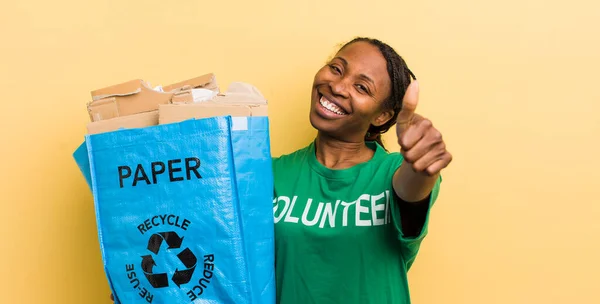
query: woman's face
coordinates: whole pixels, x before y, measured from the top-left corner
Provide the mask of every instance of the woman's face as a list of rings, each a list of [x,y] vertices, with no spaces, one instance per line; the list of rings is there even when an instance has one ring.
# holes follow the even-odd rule
[[[310,116],[311,124],[319,131],[346,141],[361,141],[371,124],[378,126],[383,124],[389,120],[393,114],[391,110],[383,111],[382,104],[391,93],[391,81],[387,71],[387,62],[377,47],[365,42],[356,42],[347,46],[338,52],[335,58],[317,72],[314,80]]]

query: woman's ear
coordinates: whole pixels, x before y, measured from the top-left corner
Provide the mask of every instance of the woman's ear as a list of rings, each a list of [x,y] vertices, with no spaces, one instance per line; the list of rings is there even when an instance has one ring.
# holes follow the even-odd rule
[[[394,112],[393,110],[386,110],[388,111],[384,111],[377,116],[376,115],[375,119],[370,123],[374,126],[378,127],[385,124],[386,123],[391,119],[393,118]]]

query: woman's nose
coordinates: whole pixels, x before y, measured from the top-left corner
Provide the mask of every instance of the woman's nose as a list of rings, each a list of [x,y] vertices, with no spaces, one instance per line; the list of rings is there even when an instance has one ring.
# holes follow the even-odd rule
[[[345,78],[343,78],[338,80],[330,82],[330,87],[333,94],[342,97],[347,98],[349,94],[347,82]]]

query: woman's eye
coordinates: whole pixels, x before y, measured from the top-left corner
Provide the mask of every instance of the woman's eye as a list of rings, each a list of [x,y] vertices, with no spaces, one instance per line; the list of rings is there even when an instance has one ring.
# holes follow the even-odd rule
[[[358,84],[357,86],[358,90],[364,93],[367,93],[368,92],[366,87],[362,85]]]
[[[335,73],[340,74],[341,74],[341,70],[336,66],[334,65],[330,65],[330,67]]]

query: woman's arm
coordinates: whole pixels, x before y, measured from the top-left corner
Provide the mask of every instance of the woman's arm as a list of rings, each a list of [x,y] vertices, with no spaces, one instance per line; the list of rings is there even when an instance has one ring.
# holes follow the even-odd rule
[[[403,161],[403,163],[394,174],[393,181],[393,187],[398,197],[407,203],[418,204],[426,202],[436,182],[439,177],[439,173],[432,175],[425,174],[416,172],[409,163]]]
[[[408,88],[403,101],[403,110],[398,114],[397,129],[398,141],[404,158],[403,162],[393,176],[393,187],[395,192],[400,199],[400,212],[404,234],[418,235],[424,224],[428,208],[429,197],[440,175],[440,171],[452,161],[452,155],[446,150],[446,146],[441,134],[433,125],[431,121],[415,113],[418,102],[418,82],[414,81]]]
[[[399,199],[398,206],[400,210],[400,219],[402,232],[405,237],[416,237],[420,235],[425,224],[429,207],[430,195],[439,175],[432,176],[428,176],[416,173],[409,164],[403,163],[394,175],[393,182],[393,187],[395,192]]]

